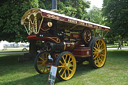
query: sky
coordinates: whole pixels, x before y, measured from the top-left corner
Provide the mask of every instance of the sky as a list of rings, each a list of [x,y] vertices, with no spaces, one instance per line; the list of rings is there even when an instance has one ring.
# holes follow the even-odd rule
[[[94,6],[99,7],[97,8],[102,8],[103,0],[89,0],[87,1],[91,1],[90,9],[91,8]]]

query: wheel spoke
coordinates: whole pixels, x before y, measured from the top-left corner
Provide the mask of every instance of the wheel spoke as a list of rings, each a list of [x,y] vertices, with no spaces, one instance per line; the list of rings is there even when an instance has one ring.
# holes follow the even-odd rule
[[[42,63],[44,61],[37,61],[37,63]]]
[[[98,60],[101,61],[102,61],[101,58],[98,57]]]
[[[68,76],[70,76],[69,69],[67,70],[68,72]]]
[[[59,61],[61,65],[64,64],[60,61]]]
[[[63,76],[66,70],[66,68],[61,75],[62,76]]]
[[[98,45],[98,50],[101,46],[101,42],[100,39],[97,43]]]
[[[36,66],[39,67],[43,65],[41,64],[39,65]]]
[[[97,64],[96,60],[94,60],[94,63]]]
[[[43,67],[42,65],[39,70],[40,70],[40,72]]]
[[[44,59],[43,58],[39,56],[39,57],[43,62]]]
[[[43,71],[45,72],[46,68],[46,66],[45,64]]]
[[[97,65],[98,63],[99,62],[97,58],[95,59],[96,63]]]
[[[72,60],[68,62],[70,62],[70,63],[74,61]]]
[[[66,67],[64,66],[57,66],[60,68]]]
[[[95,58],[93,55],[93,59],[95,59],[99,56],[95,56]]]
[[[94,50],[93,54],[97,54],[99,52],[95,52]]]
[[[69,55],[68,63],[69,63],[71,58],[70,57]]]
[[[74,70],[70,69],[68,69],[72,72]]]
[[[64,58],[64,56],[62,56],[62,58],[64,62],[65,64],[66,62]]]
[[[104,48],[100,49],[103,51],[106,49]]]
[[[68,66],[71,67],[73,67],[73,65]]]
[[[100,55],[103,57],[106,55],[102,54]]]
[[[98,50],[95,46],[94,49],[96,52]]]
[[[63,68],[62,67],[59,71],[59,74],[61,72]]]
[[[94,46],[98,48],[98,45],[96,41],[95,44],[97,46]]]
[[[102,47],[103,43],[100,44],[100,49],[103,47],[103,45]]]

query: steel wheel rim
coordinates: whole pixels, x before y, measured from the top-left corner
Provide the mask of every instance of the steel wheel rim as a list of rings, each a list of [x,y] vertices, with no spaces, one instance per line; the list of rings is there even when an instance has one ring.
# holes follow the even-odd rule
[[[37,62],[37,66],[38,70],[42,73],[49,73],[50,71],[50,66],[49,66],[45,64],[48,60],[48,57],[49,53],[47,52],[45,52],[41,54],[38,56]]]
[[[96,41],[94,45],[93,52],[93,56],[94,64],[98,67],[102,67],[104,64],[106,60],[106,45],[103,39],[100,39],[96,40]]]
[[[67,80],[71,78],[72,78],[75,73],[76,69],[76,60],[74,56],[72,54],[68,53],[64,55],[63,55],[61,59],[59,61],[58,71],[59,75],[63,80]]]

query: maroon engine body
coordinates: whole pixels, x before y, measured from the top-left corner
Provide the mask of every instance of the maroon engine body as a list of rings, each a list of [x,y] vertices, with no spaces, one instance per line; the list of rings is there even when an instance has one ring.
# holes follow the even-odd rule
[[[73,52],[74,56],[77,57],[90,57],[91,55],[90,49],[91,50],[89,47],[85,47],[85,46],[81,41],[81,37],[79,33],[72,33],[70,39],[72,41],[65,41],[61,42],[63,41],[58,37],[48,36],[41,35],[43,34],[37,35],[32,35],[28,36],[28,39],[32,40],[36,40],[47,41],[47,45],[50,47],[50,51],[52,51],[58,54],[60,52],[64,51],[68,51]],[[78,41],[75,40],[76,38]],[[74,38],[74,41],[73,40]]]

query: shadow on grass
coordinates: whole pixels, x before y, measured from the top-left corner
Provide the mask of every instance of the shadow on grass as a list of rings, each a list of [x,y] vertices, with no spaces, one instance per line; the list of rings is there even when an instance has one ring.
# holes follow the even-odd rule
[[[20,79],[13,81],[2,84],[4,85],[48,85],[47,80],[48,82],[48,75],[50,74],[34,74],[36,75],[32,76],[26,78]],[[77,68],[76,72],[72,79],[76,77],[80,76],[84,74],[84,75],[89,72],[93,70],[95,70],[88,65],[90,64],[81,64],[83,65],[78,65]],[[57,77],[56,79],[56,83],[62,82],[66,82],[64,81],[60,81]]]
[[[14,54],[16,55],[1,55],[0,58],[0,75],[1,77],[8,74],[16,72],[25,72],[23,71],[29,72],[29,69],[28,71],[24,70],[29,67],[30,68],[34,68],[33,65],[33,61],[26,61],[20,62],[18,61],[18,57],[23,57],[23,54],[16,54],[18,55]]]
[[[48,74],[37,74],[33,76],[31,76],[26,78],[20,79],[13,81],[2,84],[4,85],[48,85],[47,80],[48,82]]]

